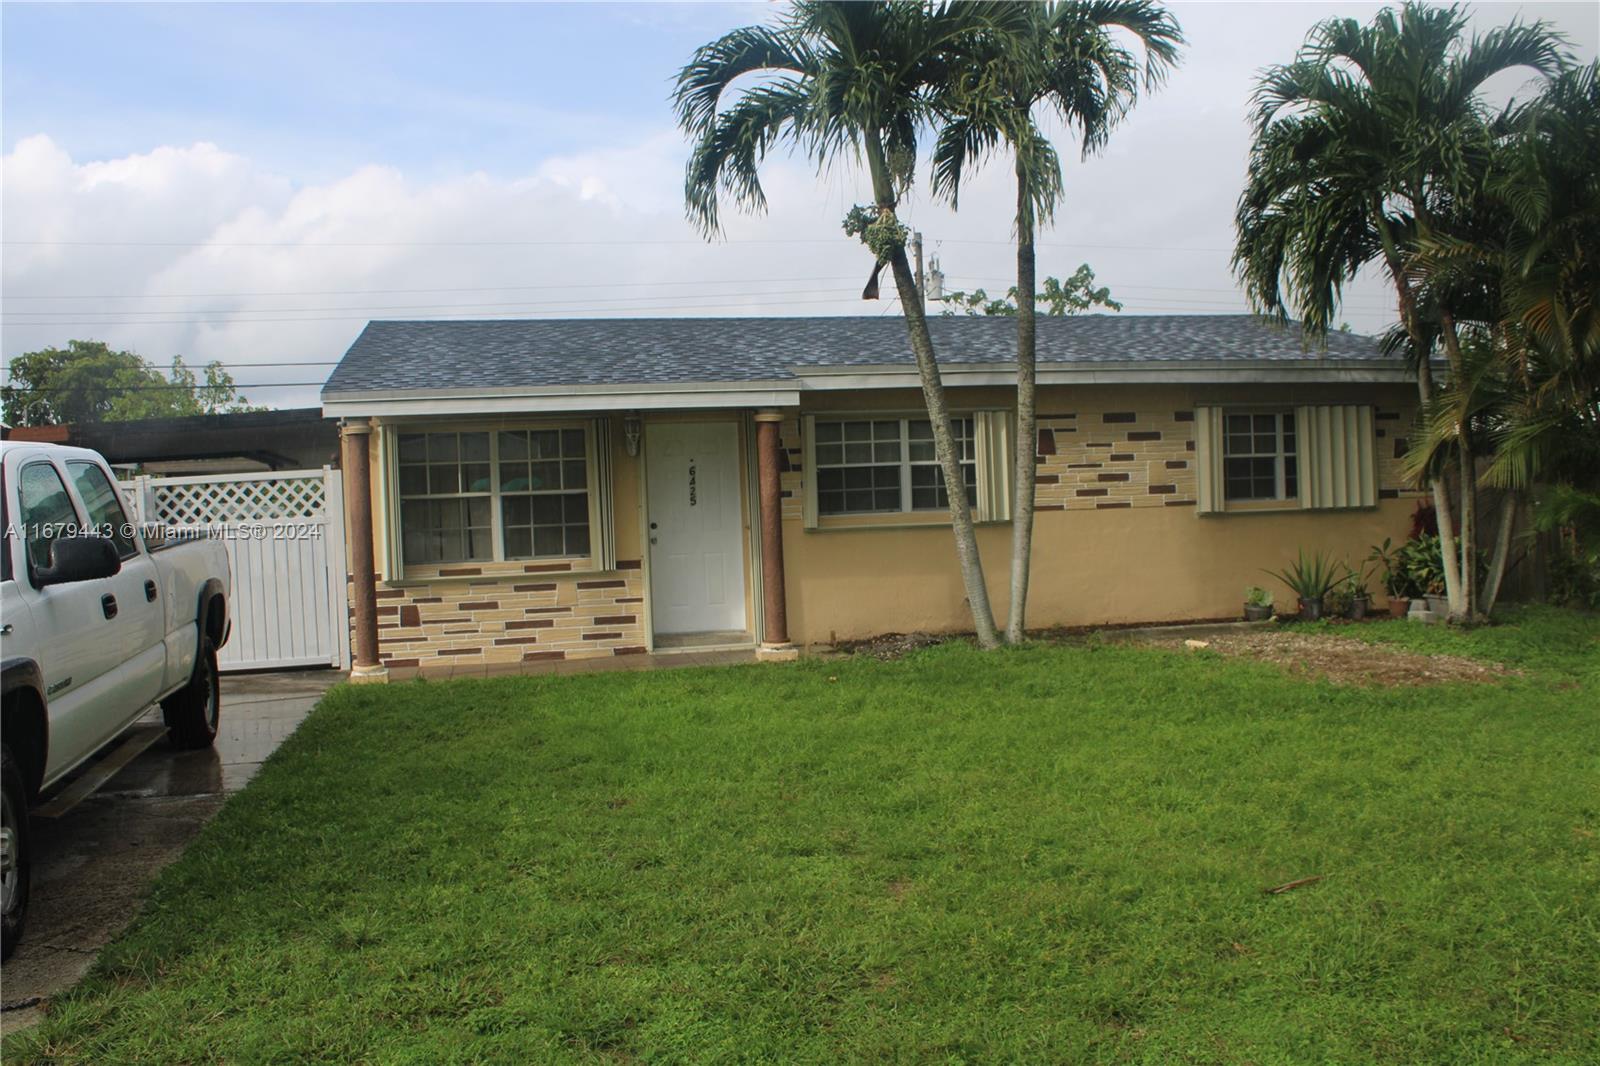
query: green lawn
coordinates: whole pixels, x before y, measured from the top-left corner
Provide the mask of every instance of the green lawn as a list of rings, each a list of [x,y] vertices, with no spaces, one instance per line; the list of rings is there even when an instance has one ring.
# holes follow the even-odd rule
[[[537,1061],[546,1059],[1281,1062],[1594,1061],[1600,1054],[1600,618],[1537,610],[1494,629],[1465,633],[1386,622],[1339,634],[1501,661],[1522,672],[1494,685],[1359,690],[1291,678],[1267,665],[1094,641],[989,654],[950,644],[905,659],[337,689],[161,881],[146,913],[36,1030],[5,1041],[5,1061]],[[1261,889],[1319,873],[1326,880],[1278,896]]]

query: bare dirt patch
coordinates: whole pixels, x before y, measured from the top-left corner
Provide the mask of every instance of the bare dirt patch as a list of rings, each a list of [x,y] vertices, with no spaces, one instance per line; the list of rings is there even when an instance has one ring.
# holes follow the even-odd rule
[[[890,633],[860,641],[837,643],[837,650],[844,653],[867,656],[882,661],[890,661],[899,659],[917,650],[938,645],[953,638],[947,635],[937,635],[921,632],[907,633]]]
[[[1204,648],[1226,656],[1245,658],[1271,663],[1294,675],[1324,678],[1336,684],[1392,686],[1413,686],[1460,682],[1487,683],[1517,672],[1498,664],[1449,655],[1433,655],[1336,636],[1276,631],[1267,631],[1208,637]],[[1182,639],[1158,640],[1159,645],[1189,651]]]

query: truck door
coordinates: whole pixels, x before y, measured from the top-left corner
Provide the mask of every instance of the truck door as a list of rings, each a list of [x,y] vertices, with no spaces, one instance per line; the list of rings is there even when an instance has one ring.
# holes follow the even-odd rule
[[[16,584],[28,607],[27,624],[32,627],[45,687],[51,733],[44,780],[48,781],[106,741],[127,720],[120,706],[119,678],[122,642],[102,600],[110,591],[105,581],[84,581],[37,588],[33,583],[33,570],[48,566],[51,542],[58,536],[79,532],[84,525],[59,471],[47,458],[23,458],[16,476],[16,514],[25,549],[26,573],[16,574]]]
[[[117,607],[113,626],[122,646],[124,710],[130,717],[161,695],[166,660],[164,602],[168,590],[161,589],[159,569],[143,548],[125,512],[119,492],[99,464],[85,459],[69,459],[64,464],[89,525],[114,543],[122,562],[120,573],[106,580]]]

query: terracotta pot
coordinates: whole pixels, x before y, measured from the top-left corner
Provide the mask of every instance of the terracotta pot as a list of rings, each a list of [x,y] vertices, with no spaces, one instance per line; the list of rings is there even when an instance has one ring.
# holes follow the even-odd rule
[[[1410,598],[1390,596],[1388,603],[1389,612],[1392,618],[1400,618],[1406,615],[1409,609],[1411,603]]]
[[[1323,601],[1321,597],[1317,597],[1308,599],[1303,597],[1299,599],[1299,612],[1301,619],[1311,621],[1320,620],[1323,614]]]

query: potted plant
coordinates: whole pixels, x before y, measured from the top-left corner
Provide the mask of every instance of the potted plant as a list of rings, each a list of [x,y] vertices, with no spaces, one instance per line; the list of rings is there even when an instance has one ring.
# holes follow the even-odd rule
[[[1305,620],[1316,620],[1322,617],[1324,609],[1324,599],[1339,580],[1334,564],[1328,556],[1320,552],[1308,556],[1302,548],[1294,564],[1282,571],[1264,571],[1281,580],[1298,598],[1299,617]]]
[[[1401,550],[1407,576],[1416,595],[1426,597],[1428,610],[1436,614],[1446,614],[1448,609],[1438,535],[1425,534],[1414,538],[1406,543]]]
[[[1388,606],[1391,617],[1400,618],[1406,614],[1409,608],[1412,590],[1400,549],[1393,547],[1391,538],[1386,538],[1382,544],[1373,546],[1368,562],[1376,564],[1380,572],[1380,581],[1388,598]]]
[[[1244,616],[1247,621],[1265,621],[1271,618],[1273,614],[1273,596],[1267,589],[1257,586],[1248,586],[1245,591]]]
[[[1346,563],[1347,576],[1341,586],[1346,600],[1347,616],[1355,621],[1364,619],[1370,606],[1370,595],[1367,584],[1370,570],[1365,564],[1358,570],[1351,567]]]

